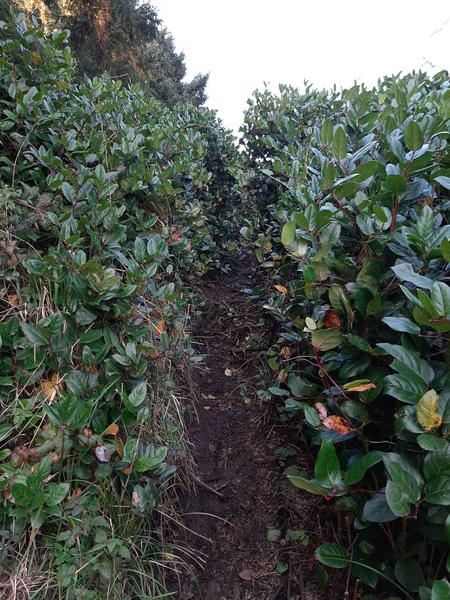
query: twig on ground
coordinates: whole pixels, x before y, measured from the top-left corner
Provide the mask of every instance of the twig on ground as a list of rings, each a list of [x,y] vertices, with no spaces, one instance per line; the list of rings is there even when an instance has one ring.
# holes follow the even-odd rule
[[[192,478],[195,483],[201,487],[202,487],[208,491],[216,495],[222,499],[225,500],[225,496],[211,486],[204,482],[194,475],[192,475]]]

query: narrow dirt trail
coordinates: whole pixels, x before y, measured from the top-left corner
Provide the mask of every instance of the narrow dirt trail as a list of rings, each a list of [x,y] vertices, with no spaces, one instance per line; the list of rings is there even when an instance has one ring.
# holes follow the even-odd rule
[[[280,578],[276,571],[278,561],[277,546],[267,540],[267,531],[277,526],[279,468],[274,453],[275,444],[264,420],[264,413],[257,400],[256,392],[258,374],[257,361],[258,331],[262,334],[260,316],[257,307],[240,290],[251,285],[251,265],[236,264],[229,273],[213,275],[200,286],[205,302],[201,317],[197,320],[194,337],[199,352],[205,355],[204,366],[195,373],[196,403],[198,418],[193,420],[189,433],[194,452],[199,482],[196,493],[186,498],[183,503],[184,523],[191,531],[188,542],[203,559],[204,565],[196,573],[197,583],[192,580],[183,581],[180,599],[237,600],[252,599],[269,600],[275,597]]]

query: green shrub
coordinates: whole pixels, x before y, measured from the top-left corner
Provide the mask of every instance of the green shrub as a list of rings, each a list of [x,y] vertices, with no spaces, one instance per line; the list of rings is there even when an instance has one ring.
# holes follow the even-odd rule
[[[450,178],[449,129],[450,112],[450,85],[445,71],[430,78],[422,73],[382,80],[373,91],[357,85],[339,94],[308,91],[305,96],[283,87],[278,98],[268,93],[257,95],[246,114],[244,132],[249,164],[255,174],[249,185],[250,197],[266,185],[266,194],[254,237],[261,266],[268,269],[276,290],[266,302],[267,311],[278,324],[278,340],[268,354],[276,382],[268,391],[285,404],[280,408],[283,418],[310,428],[313,444],[320,445],[313,480],[301,473],[289,477],[298,488],[333,501],[338,509],[354,515],[353,549],[327,543],[316,551],[318,560],[333,567],[351,566],[352,574],[378,593],[402,591],[403,597],[445,598],[449,583],[432,581],[444,577],[449,540],[450,470],[450,386],[448,342],[450,327],[450,250],[449,200]]]
[[[191,273],[204,272],[215,256],[214,211],[219,202],[215,189],[226,174],[228,157],[236,153],[230,135],[224,131],[213,112],[183,104],[171,110],[145,94],[139,87],[126,89],[106,76],[78,81],[65,31],[46,38],[35,20],[30,26],[19,15],[14,23],[0,22],[0,148],[0,403],[0,469],[2,570],[17,575],[38,597],[95,598],[159,597],[164,591],[158,567],[179,560],[160,540],[157,507],[170,483],[178,461],[183,459],[183,433],[179,415],[183,410],[174,394],[174,369],[184,367],[193,355],[185,329],[190,297],[182,283]],[[47,569],[57,576],[41,577]]]

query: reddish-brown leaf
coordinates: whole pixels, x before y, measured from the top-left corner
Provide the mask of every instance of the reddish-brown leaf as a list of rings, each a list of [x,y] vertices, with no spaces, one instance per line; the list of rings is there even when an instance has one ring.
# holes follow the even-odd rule
[[[104,433],[104,435],[116,436],[119,430],[119,428],[117,424],[115,423],[111,423],[107,428]]]
[[[345,435],[349,433],[352,429],[344,418],[339,416],[328,416],[321,421],[326,428],[331,430],[340,435]]]
[[[334,310],[328,310],[325,315],[324,320],[324,327],[327,328],[340,328],[341,326],[341,319],[339,314]]]

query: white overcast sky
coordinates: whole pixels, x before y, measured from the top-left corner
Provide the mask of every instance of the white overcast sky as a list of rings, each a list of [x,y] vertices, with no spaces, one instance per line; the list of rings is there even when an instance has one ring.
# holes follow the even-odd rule
[[[208,105],[217,110],[225,125],[238,131],[247,99],[256,88],[262,87],[265,82],[275,89],[280,82],[302,87],[305,79],[319,87],[345,87],[357,80],[373,84],[381,76],[422,68],[431,72],[450,67],[450,2],[446,0],[165,0],[152,0],[169,31],[174,35],[177,50],[185,52],[189,79],[199,72],[210,73],[208,88]]]

